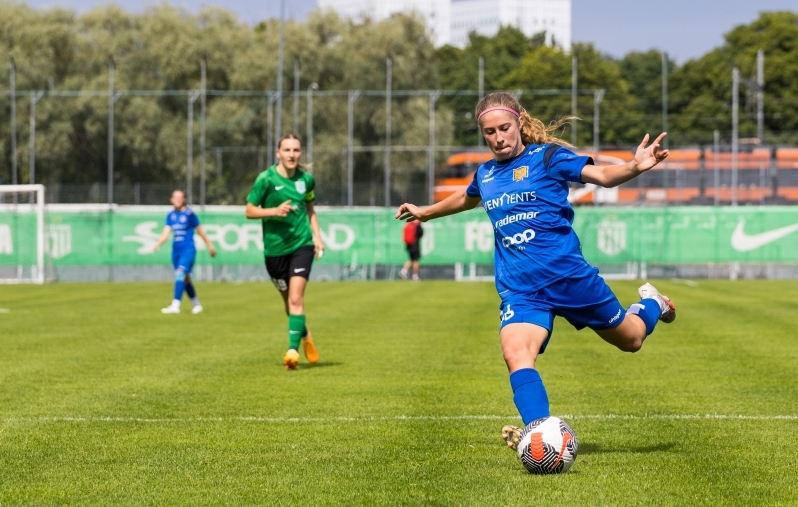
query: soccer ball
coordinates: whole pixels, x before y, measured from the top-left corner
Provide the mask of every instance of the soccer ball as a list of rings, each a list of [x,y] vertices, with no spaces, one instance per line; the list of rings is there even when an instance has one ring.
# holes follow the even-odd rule
[[[573,464],[576,458],[578,450],[578,441],[575,433],[571,427],[559,418],[551,416],[534,420],[523,429],[517,449],[519,458],[530,473],[535,474],[552,474],[566,472]]]

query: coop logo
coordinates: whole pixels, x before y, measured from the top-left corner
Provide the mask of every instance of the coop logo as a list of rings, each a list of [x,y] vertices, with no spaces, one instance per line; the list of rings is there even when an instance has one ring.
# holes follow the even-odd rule
[[[208,237],[221,251],[230,252],[245,252],[253,248],[259,251],[263,250],[262,230],[260,225],[255,223],[243,224],[229,223],[225,224],[208,224],[202,225]],[[138,243],[137,253],[141,255],[153,254],[153,249],[160,236],[160,224],[155,221],[148,221],[137,224],[134,229],[134,234],[122,237],[122,242]],[[327,248],[332,251],[345,250],[349,248],[354,244],[356,237],[354,230],[349,225],[332,223],[326,230],[321,230],[322,238]],[[194,237],[195,246],[197,250],[207,250],[206,246],[198,235]],[[2,253],[2,229],[0,229],[0,253]]]
[[[46,252],[52,259],[60,259],[72,252],[72,232],[71,225],[66,224],[48,225],[45,234],[45,246]]]
[[[11,229],[10,225],[6,224],[0,224],[0,255],[5,254],[9,255],[13,254],[13,246]]]
[[[489,211],[495,209],[501,208],[510,205],[527,202],[536,201],[536,195],[535,191],[527,191],[511,194],[505,193],[496,198],[484,201],[484,208]]]
[[[509,248],[514,246],[522,249],[525,248],[521,245],[528,243],[534,239],[536,234],[534,230],[530,229],[527,229],[522,232],[511,236],[507,236],[502,239],[502,243],[504,247]]]
[[[607,256],[614,256],[619,254],[626,250],[627,246],[627,224],[622,221],[605,219],[598,223],[597,230],[598,231],[597,244],[598,249]]]

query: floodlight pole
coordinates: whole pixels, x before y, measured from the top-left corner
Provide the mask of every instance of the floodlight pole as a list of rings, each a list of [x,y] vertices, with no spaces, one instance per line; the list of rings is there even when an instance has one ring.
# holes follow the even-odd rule
[[[386,62],[386,124],[385,126],[386,134],[384,160],[384,203],[385,207],[390,207],[390,196],[391,154],[392,132],[392,65],[392,61],[389,57]]]
[[[429,140],[428,171],[428,201],[431,206],[434,202],[435,174],[435,145],[436,141],[435,136],[435,126],[436,128],[435,115],[436,103],[441,94],[439,90],[430,93],[429,114]]]
[[[313,159],[313,91],[318,90],[320,86],[314,82],[309,85],[307,89],[307,129],[307,141],[308,163],[312,163]]]
[[[36,103],[43,97],[44,93],[43,90],[30,94],[30,120],[29,129],[30,127],[29,136],[29,184],[35,184],[35,165],[36,125]]]
[[[577,99],[578,89],[578,59],[576,55],[573,55],[572,60],[572,77],[571,100],[571,115],[575,117],[577,116],[577,107],[578,103]],[[576,147],[577,143],[577,121],[575,118],[571,123],[572,128],[571,135],[571,144]]]
[[[282,135],[282,95],[283,85],[282,81],[283,67],[284,39],[285,9],[285,0],[281,0],[280,5],[280,27],[278,53],[277,86],[277,110],[276,114],[275,139]]]
[[[600,104],[602,101],[606,91],[604,88],[599,90],[594,90],[594,119],[593,126],[594,148],[594,162],[598,165],[599,157],[599,124]]]
[[[121,92],[115,91],[115,63],[112,57],[109,66],[109,81],[108,104],[108,141],[107,184],[107,201],[110,206],[113,202],[114,172],[114,136],[115,122],[114,115],[115,103],[122,96]]]
[[[354,179],[353,174],[354,170],[353,165],[353,147],[354,114],[353,110],[354,104],[357,99],[361,94],[360,90],[350,90],[348,94],[348,120],[347,141],[348,145],[347,162],[347,205],[350,209],[353,205],[353,189]]]
[[[187,137],[187,179],[186,194],[187,204],[191,206],[193,199],[193,112],[194,104],[201,94],[201,90],[196,90],[191,93],[188,102],[188,114]]]
[[[18,185],[17,149],[16,114],[16,86],[15,86],[16,70],[15,61],[12,55],[10,59],[10,92],[11,138],[11,147],[12,185]],[[14,198],[16,203],[16,193]]]
[[[206,105],[207,65],[204,57],[201,62],[201,118],[200,125],[201,129],[200,140],[200,150],[201,154],[200,167],[200,206],[203,211],[205,207],[206,195],[206,133]]]
[[[762,49],[757,50],[757,133],[760,146],[764,145],[764,65],[764,53]]]
[[[732,205],[735,206],[739,203],[737,201],[738,193],[738,167],[739,135],[739,86],[740,80],[739,69],[735,67],[732,73],[732,180],[731,184],[732,196]]]
[[[299,94],[300,72],[300,64],[299,60],[295,59],[294,62],[294,87],[293,100],[293,133],[297,135],[299,134]]]
[[[713,142],[714,146],[712,148],[713,154],[715,155],[714,160],[714,166],[712,170],[714,178],[715,188],[715,207],[720,203],[720,195],[718,195],[720,188],[720,174],[718,160],[720,149],[720,133],[716,129],[713,135]]]
[[[478,73],[478,101],[482,99],[484,95],[484,57],[480,56],[479,58]],[[478,134],[478,146],[481,147],[483,146],[484,139],[478,124],[477,126]]]

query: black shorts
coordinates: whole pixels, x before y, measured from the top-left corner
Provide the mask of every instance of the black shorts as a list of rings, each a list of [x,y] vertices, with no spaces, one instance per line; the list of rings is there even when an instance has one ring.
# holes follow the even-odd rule
[[[417,261],[421,258],[420,246],[418,242],[414,243],[415,244],[406,245],[407,250],[411,261]]]
[[[290,278],[296,276],[302,277],[308,280],[315,253],[314,246],[303,246],[292,253],[287,255],[272,257],[266,256],[265,261],[266,269],[274,284],[280,292],[287,292]]]

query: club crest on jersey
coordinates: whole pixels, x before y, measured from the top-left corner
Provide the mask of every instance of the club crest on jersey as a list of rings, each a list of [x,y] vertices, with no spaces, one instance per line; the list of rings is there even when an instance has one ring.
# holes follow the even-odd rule
[[[513,170],[513,181],[517,181],[515,182],[521,181],[527,178],[528,176],[528,166],[523,166]]]
[[[304,181],[296,181],[295,183],[295,187],[298,193],[302,194],[306,193],[306,185]]]

